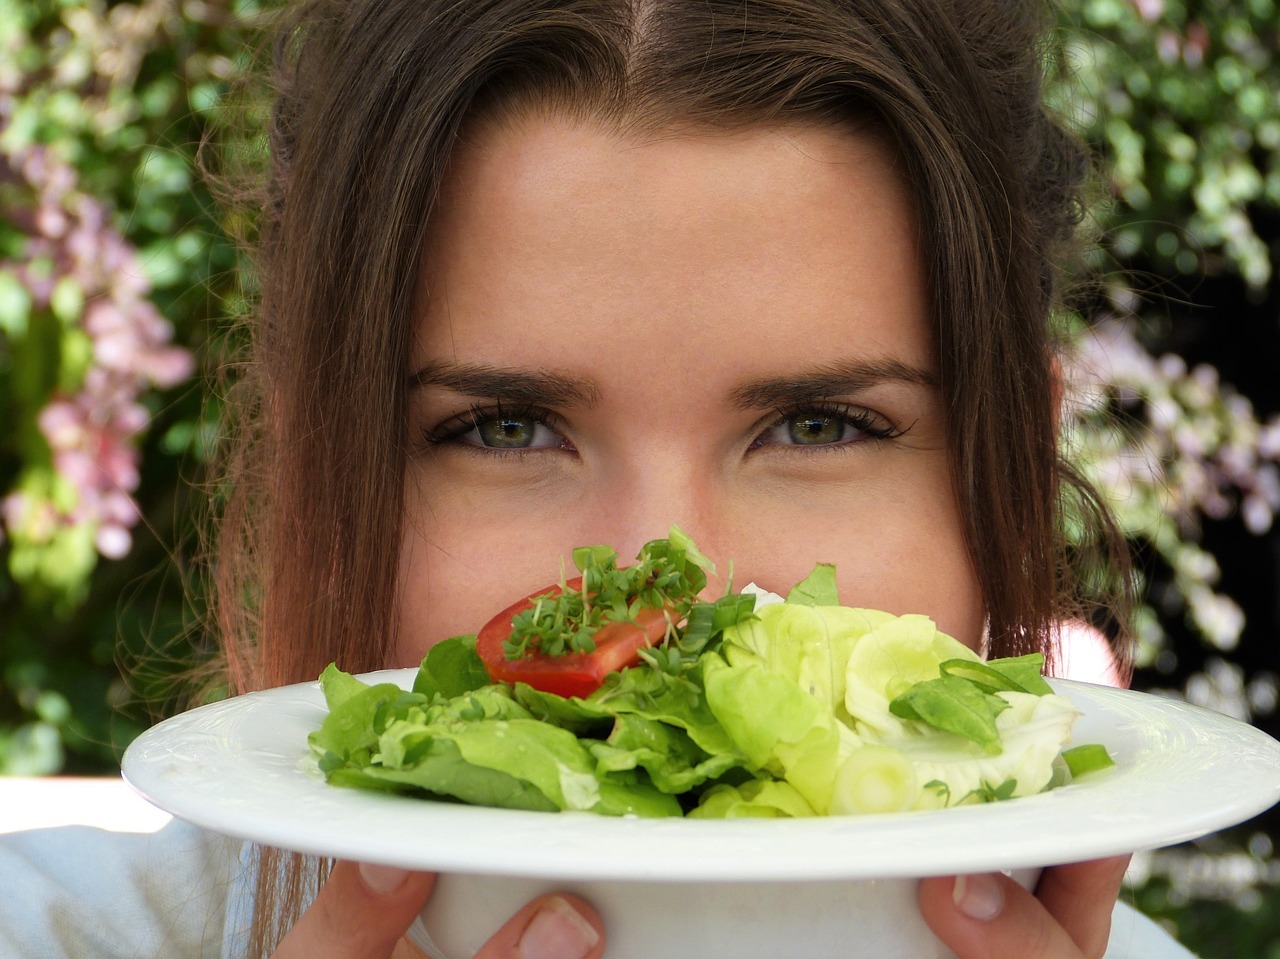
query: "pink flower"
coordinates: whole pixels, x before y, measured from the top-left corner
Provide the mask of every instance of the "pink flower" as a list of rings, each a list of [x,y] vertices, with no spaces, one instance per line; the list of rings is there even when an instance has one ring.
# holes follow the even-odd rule
[[[1133,0],[1133,4],[1139,15],[1143,20],[1149,23],[1153,22],[1160,18],[1164,12],[1164,4],[1163,0]]]

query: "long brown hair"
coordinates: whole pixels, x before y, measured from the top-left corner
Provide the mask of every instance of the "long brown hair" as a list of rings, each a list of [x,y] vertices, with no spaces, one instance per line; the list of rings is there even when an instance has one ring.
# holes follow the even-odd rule
[[[789,121],[873,124],[893,143],[915,199],[938,339],[956,490],[988,615],[990,650],[998,655],[1052,649],[1051,624],[1081,600],[1081,551],[1066,544],[1064,512],[1069,506],[1100,533],[1090,566],[1107,589],[1125,583],[1121,543],[1104,509],[1058,455],[1050,321],[1059,286],[1058,262],[1074,236],[1086,163],[1079,147],[1041,106],[1043,9],[1020,0],[311,0],[293,7],[280,34],[271,140],[273,169],[262,217],[260,305],[247,366],[217,558],[217,617],[231,692],[311,679],[332,659],[353,670],[380,668],[393,640],[404,465],[406,359],[416,315],[415,275],[440,183],[462,127],[487,111],[547,106],[634,129],[657,130],[676,125],[721,128]],[[272,935],[261,915],[259,945],[266,952]],[[283,929],[299,906],[276,910]]]

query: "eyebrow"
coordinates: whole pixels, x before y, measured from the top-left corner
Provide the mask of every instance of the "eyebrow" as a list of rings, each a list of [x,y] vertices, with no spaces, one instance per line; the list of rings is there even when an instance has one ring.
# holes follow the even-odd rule
[[[552,372],[467,364],[432,363],[422,367],[410,376],[409,385],[411,389],[432,386],[442,387],[463,395],[478,396],[520,404],[571,407],[590,407],[599,401],[600,387],[590,378],[573,377]]]
[[[870,361],[859,361],[822,367],[808,373],[765,379],[741,386],[731,391],[730,398],[736,407],[745,410],[785,407],[810,401],[817,397],[857,393],[887,381],[900,382],[936,389],[940,381],[935,373],[894,360]]]

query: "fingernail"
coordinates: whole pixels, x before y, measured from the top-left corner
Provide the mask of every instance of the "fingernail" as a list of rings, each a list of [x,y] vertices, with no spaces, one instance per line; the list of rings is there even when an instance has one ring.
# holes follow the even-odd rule
[[[957,876],[953,888],[953,901],[960,911],[971,918],[983,921],[991,920],[999,914],[1003,905],[1003,891],[999,882],[995,876],[987,874]]]
[[[407,879],[409,875],[407,871],[395,867],[368,863],[361,863],[358,868],[362,881],[374,893],[380,895],[387,895],[399,889]]]
[[[522,934],[517,947],[518,955],[523,959],[584,959],[599,941],[599,934],[587,920],[564,899],[555,897],[544,903],[535,914]]]

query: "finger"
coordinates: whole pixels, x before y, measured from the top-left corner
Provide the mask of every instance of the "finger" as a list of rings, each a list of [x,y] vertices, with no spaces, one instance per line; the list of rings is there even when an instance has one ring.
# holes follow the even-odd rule
[[[1082,954],[1065,930],[1032,894],[1004,874],[980,874],[958,877],[937,877],[921,881],[918,896],[922,915],[935,934],[961,959],[1079,959]]]
[[[473,959],[600,959],[604,950],[604,931],[602,922],[593,910],[579,897],[558,894],[536,898],[519,911],[483,946]]]
[[[1110,930],[1110,920],[1130,857],[1128,855],[1050,868],[1045,870],[1036,888],[1036,896],[1087,957],[1100,956],[1105,952]]]
[[[392,867],[346,862],[338,862],[313,903],[286,936],[274,954],[275,959],[387,959],[425,903],[435,882],[434,874],[408,872]]]

